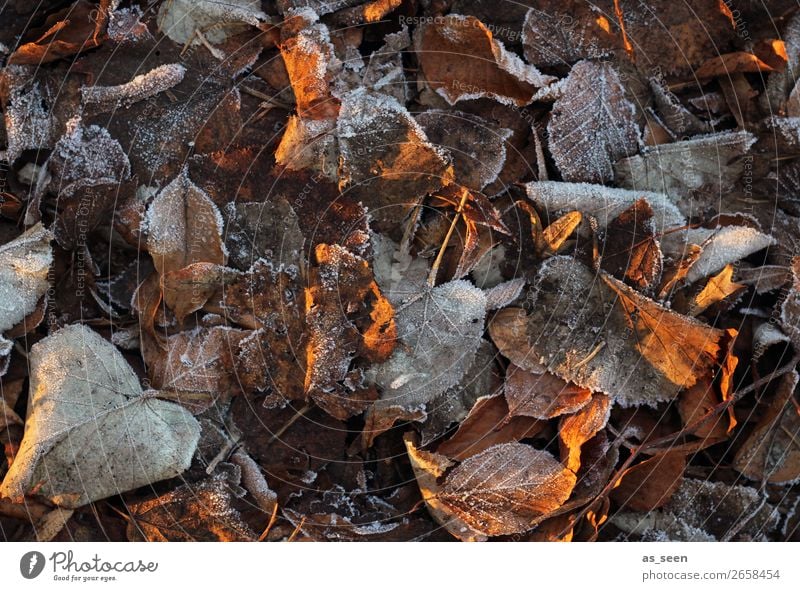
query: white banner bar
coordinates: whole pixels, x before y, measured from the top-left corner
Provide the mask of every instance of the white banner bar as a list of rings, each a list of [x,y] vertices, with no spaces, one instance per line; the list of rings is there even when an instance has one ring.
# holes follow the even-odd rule
[[[369,589],[413,591],[435,589],[477,590],[504,589],[506,585],[524,585],[525,589],[686,589],[715,589],[800,590],[798,545],[787,543],[630,543],[592,544],[520,543],[459,544],[455,543],[363,543],[184,544],[106,543],[8,543],[0,544],[0,578],[3,589],[26,590],[82,588],[141,591],[168,589],[174,591],[234,591],[254,589],[313,589],[320,585],[326,591]]]

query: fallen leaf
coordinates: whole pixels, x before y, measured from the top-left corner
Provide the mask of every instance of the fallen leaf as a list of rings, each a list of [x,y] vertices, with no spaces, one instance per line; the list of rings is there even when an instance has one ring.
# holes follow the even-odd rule
[[[147,225],[148,231],[147,246],[159,273],[163,275],[182,269],[190,264],[203,262],[223,265],[226,259],[222,239],[223,222],[220,213],[208,196],[188,178],[186,168],[174,180],[160,191],[147,210]]]
[[[188,468],[200,435],[200,426],[190,414],[179,406],[156,399],[154,391],[143,392],[136,376],[128,364],[112,345],[92,330],[79,325],[70,325],[35,344],[31,352],[31,397],[25,436],[17,456],[0,487],[2,495],[21,502],[26,494],[40,494],[64,508],[76,508],[97,500],[176,476]]]
[[[613,276],[640,291],[647,291],[657,283],[660,277],[663,265],[661,249],[653,225],[653,210],[645,199],[641,199],[616,218],[608,225],[601,253],[601,267]]]
[[[506,104],[521,106],[529,104],[538,90],[551,84],[555,78],[541,74],[535,67],[525,64],[518,56],[508,51],[501,42],[494,38],[490,30],[475,17],[451,14],[418,27],[414,36],[415,48],[426,84],[452,105],[460,101],[486,96]]]
[[[729,298],[731,303],[735,303],[738,298],[732,296],[738,296],[745,290],[747,286],[732,281],[734,270],[733,264],[728,264],[716,275],[710,278],[703,288],[692,300],[689,307],[688,314],[692,316],[696,316],[702,313],[711,306],[719,303]]]
[[[437,449],[439,453],[455,460],[463,460],[495,445],[516,442],[529,437],[535,437],[545,429],[546,425],[543,421],[524,416],[510,416],[509,408],[503,395],[481,397],[474,405],[455,433],[447,440],[441,443]]]
[[[635,118],[635,107],[626,97],[617,71],[607,62],[582,61],[575,64],[563,84],[563,95],[555,102],[547,129],[549,136],[549,145],[553,158],[565,181],[599,183],[607,182],[614,178],[613,164],[619,159],[637,153],[640,133]]]
[[[513,416],[528,416],[544,420],[579,411],[591,401],[592,397],[591,391],[567,382],[549,372],[535,373],[523,369],[511,363],[506,370],[505,395],[509,409],[509,414]]]
[[[566,213],[548,225],[542,232],[542,238],[546,246],[546,250],[553,254],[557,253],[573,233],[578,227],[583,219],[581,213],[576,211]]]
[[[201,43],[197,30],[211,43],[221,43],[229,36],[237,32],[247,25],[256,26],[269,19],[260,9],[260,3],[256,0],[198,0],[170,0],[160,5],[157,17],[158,27],[168,38],[180,45],[197,45]]]
[[[517,443],[507,443],[494,446],[467,459],[449,473],[436,497],[445,509],[484,535],[491,536],[514,534],[531,529],[549,513],[557,509],[568,499],[576,481],[575,474],[566,469],[546,451],[537,450],[528,445]]]
[[[770,72],[776,70],[773,66],[761,60],[758,56],[753,53],[745,51],[739,51],[725,54],[710,58],[695,70],[695,76],[699,79],[705,79],[717,77],[726,77],[736,73],[755,73]]]
[[[232,505],[234,496],[224,474],[216,474],[197,483],[185,484],[165,494],[150,500],[126,504],[132,518],[128,526],[128,538],[132,541],[198,541],[231,542],[254,541],[259,537],[242,519],[241,515]]]
[[[772,398],[759,422],[737,452],[732,466],[746,477],[757,482],[766,482],[779,484],[796,482],[800,475],[800,449],[798,449],[796,435],[800,429],[800,420],[795,393],[800,376],[794,371],[782,378],[778,384]]]
[[[632,466],[625,471],[616,483],[611,493],[612,500],[620,506],[633,511],[652,511],[668,503],[673,495],[683,482],[683,474],[687,464],[685,453],[677,451],[659,454]]]
[[[562,416],[559,423],[559,441],[562,460],[568,469],[577,474],[581,464],[581,447],[604,429],[609,419],[611,407],[611,400],[608,396],[601,394],[595,394],[583,407],[573,414]]]
[[[98,47],[104,40],[112,2],[108,0],[103,0],[98,7],[95,3],[80,0],[69,7],[48,16],[43,27],[45,31],[39,38],[34,41],[22,44],[8,59],[8,64],[28,64],[39,65],[70,57],[82,52]]]
[[[780,308],[780,324],[785,333],[787,334],[796,348],[800,349],[800,256],[797,256],[792,259],[791,267],[792,279],[791,287],[786,294]]]

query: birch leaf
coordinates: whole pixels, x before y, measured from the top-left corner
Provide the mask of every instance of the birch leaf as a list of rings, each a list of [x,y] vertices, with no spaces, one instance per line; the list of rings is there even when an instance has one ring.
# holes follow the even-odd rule
[[[529,372],[511,363],[506,372],[505,395],[509,408],[509,414],[513,416],[528,416],[544,420],[550,419],[565,414],[576,412],[591,401],[591,391],[569,383],[548,372],[540,373]]]
[[[520,443],[508,443],[494,446],[466,460],[454,469],[446,478],[437,499],[449,511],[477,531],[488,536],[506,535],[523,532],[533,528],[544,516],[558,508],[568,499],[576,482],[575,474],[564,467],[548,453]]]
[[[548,126],[549,146],[555,162],[565,181],[599,183],[610,181],[614,176],[613,164],[620,158],[634,154],[638,149],[639,132],[636,122],[635,106],[628,101],[616,70],[608,63],[582,61],[574,65],[563,85],[563,96],[555,102]]]
[[[34,345],[31,351],[31,399],[25,434],[19,451],[0,488],[0,494],[19,501],[27,494],[39,494],[66,508],[76,508],[98,500],[178,475],[188,468],[199,439],[200,427],[196,420],[181,407],[155,398],[153,390],[143,394],[136,375],[115,347],[89,328],[71,324]]]

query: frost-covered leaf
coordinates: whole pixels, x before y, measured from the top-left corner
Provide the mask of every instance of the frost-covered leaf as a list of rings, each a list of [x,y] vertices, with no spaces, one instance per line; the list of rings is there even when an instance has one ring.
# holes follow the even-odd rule
[[[464,100],[488,97],[509,105],[524,106],[531,102],[537,90],[551,84],[556,78],[541,74],[536,68],[523,62],[518,56],[506,50],[502,42],[495,38],[485,24],[472,16],[451,14],[419,26],[414,35],[415,48],[422,70],[425,82],[451,105]]]
[[[222,218],[217,208],[205,192],[193,183],[184,169],[170,184],[160,191],[148,208],[146,218],[148,231],[147,246],[159,273],[164,274],[181,269],[193,263],[205,262],[223,265],[225,261],[225,253],[222,238]]]
[[[563,85],[563,96],[555,102],[548,126],[550,152],[565,181],[601,183],[614,179],[613,164],[621,158],[635,153],[639,146],[639,131],[636,121],[635,107],[626,97],[618,73],[610,63],[582,61],[574,65]]]
[[[370,373],[382,393],[371,412],[380,413],[397,406],[409,411],[419,408],[424,409],[427,403],[449,388],[456,385],[471,365],[481,340],[486,312],[486,299],[484,293],[467,281],[457,280],[423,291],[397,307],[397,335],[401,342],[389,360],[372,368]]]
[[[678,257],[684,252],[688,243],[700,246],[702,250],[699,256],[689,267],[684,280],[690,284],[719,272],[726,266],[774,244],[776,239],[749,226],[724,226],[716,229],[700,228],[691,228],[683,232],[666,235],[661,243],[665,253]]]
[[[157,17],[157,23],[160,30],[174,42],[183,45],[190,43],[196,45],[202,42],[195,33],[199,30],[210,43],[221,43],[229,36],[239,31],[243,25],[257,26],[262,22],[268,21],[268,17],[261,11],[261,3],[257,0],[168,0],[160,6]]]
[[[289,119],[279,145],[275,153],[276,162],[292,170],[308,170],[321,173],[333,181],[337,179],[339,153],[337,139],[335,133],[336,123],[335,119],[310,119],[292,115]]]
[[[602,394],[594,394],[586,405],[573,414],[561,418],[559,426],[559,441],[562,460],[569,469],[577,474],[581,464],[581,447],[604,429],[609,419],[611,408],[611,398]]]
[[[544,420],[550,419],[560,415],[577,412],[592,400],[592,395],[590,390],[576,386],[548,372],[542,373],[535,373],[527,371],[512,363],[507,367],[504,393],[509,407],[509,416],[529,416]]]
[[[800,477],[800,450],[798,446],[797,435],[800,430],[800,421],[795,394],[800,376],[794,371],[782,378],[778,384],[773,398],[758,422],[754,430],[744,442],[734,458],[733,467],[748,478],[757,482],[784,483],[796,483]]]
[[[496,180],[506,162],[506,145],[513,132],[508,129],[500,127],[481,117],[460,111],[429,110],[419,114],[414,118],[422,127],[430,142],[447,150],[453,162],[455,181],[472,190],[479,191]]]
[[[585,183],[562,183],[546,181],[547,182],[530,182],[525,185],[528,197],[552,219],[565,212],[576,210],[595,219],[601,229],[606,227],[615,219],[640,199],[644,199],[653,211],[654,233],[661,233],[668,229],[684,225],[685,219],[679,210],[665,194],[645,191],[620,189]]]
[[[396,221],[403,218],[422,196],[447,184],[452,180],[452,169],[446,152],[430,143],[421,127],[398,100],[386,95],[370,94],[365,89],[357,89],[343,96],[337,129],[342,161],[341,165],[340,184],[348,187],[347,192],[367,206],[373,218]]]
[[[20,500],[27,494],[41,494],[62,507],[72,508],[175,476],[187,469],[199,439],[200,427],[196,420],[181,407],[155,398],[154,390],[144,393],[133,370],[115,348],[91,329],[71,324],[36,344],[31,351],[31,395],[24,439],[14,462],[0,487],[1,495]]]
[[[5,122],[6,148],[5,160],[12,163],[26,150],[31,149],[37,150],[51,148],[57,136],[54,132],[51,111],[54,102],[47,84],[35,79],[27,66],[8,66],[1,71],[0,79],[7,87],[8,94],[3,105],[3,113]]]
[[[546,451],[537,450],[527,445],[518,443],[509,443],[495,446],[467,459],[448,474],[437,498],[444,508],[482,534],[492,536],[519,533],[533,528],[544,516],[560,507],[569,498],[576,481],[575,474],[564,467]]]
[[[663,262],[659,242],[655,235],[655,229],[653,223],[653,210],[645,199],[639,199],[636,203],[618,216],[608,225],[601,253],[601,267],[609,273],[640,291],[645,291],[654,286],[660,278]]]
[[[500,283],[484,291],[486,299],[486,307],[487,311],[495,310],[503,308],[509,305],[520,296],[526,283],[526,279],[521,277]]]
[[[128,526],[128,536],[131,541],[196,541],[229,542],[255,541],[258,536],[242,519],[241,514],[231,505],[235,497],[224,473],[217,473],[199,482],[184,484],[165,494],[150,500],[126,504],[132,518]]]
[[[542,364],[550,371],[580,386],[608,394],[624,405],[652,405],[659,401],[674,399],[680,389],[693,385],[699,377],[708,373],[718,357],[723,332],[669,310],[603,273],[598,276],[582,264],[568,257],[552,257],[540,268],[536,283],[536,300],[526,322],[524,335],[528,346],[524,351],[508,352],[495,340],[502,353]]]
[[[129,81],[120,85],[110,86],[84,86],[81,90],[82,100],[85,105],[91,105],[93,110],[104,111],[116,108],[127,107],[135,103],[149,98],[167,90],[179,84],[184,78],[186,69],[183,65],[176,63],[174,64],[163,64],[143,74],[139,74]]]
[[[232,202],[227,205],[224,211],[226,225],[224,234],[226,248],[229,254],[228,264],[244,271],[248,269],[260,258],[285,264],[301,266],[305,239],[300,229],[297,216],[290,204],[283,197],[258,203],[246,203]]]
[[[536,66],[558,66],[589,58],[599,58],[624,49],[623,41],[619,31],[618,23],[611,16],[613,12],[599,12],[595,5],[583,2],[567,2],[569,6],[566,10],[564,0],[544,0],[527,12],[522,30],[522,41],[526,59]]]
[[[396,33],[390,33],[384,37],[385,44],[372,54],[362,76],[362,84],[376,92],[382,92],[394,97],[402,104],[406,103],[409,95],[403,62],[403,53],[412,45],[407,25],[403,25],[402,29]]]
[[[497,353],[496,348],[486,340],[482,340],[471,366],[466,372],[458,385],[447,390],[430,401],[426,408],[427,417],[421,426],[421,443],[424,447],[446,432],[451,425],[461,423],[468,415],[479,398],[494,395],[502,388],[502,381],[495,361]]]
[[[718,200],[720,195],[731,191],[741,178],[746,163],[743,158],[755,141],[755,136],[746,131],[725,132],[697,137],[683,141],[644,148],[641,154],[620,160],[615,165],[616,181],[620,186],[637,191],[652,191],[676,196],[676,200],[683,213],[688,216],[697,215],[696,206],[690,199],[694,193],[701,190],[708,193]]]
[[[284,25],[280,49],[295,97],[298,115],[302,118],[315,119],[328,119],[335,118],[339,111],[339,100],[332,95],[332,85],[334,77],[341,68],[341,64],[336,57],[327,25],[313,22],[317,15],[302,12],[288,20]]]
[[[53,260],[53,252],[50,243],[53,235],[39,223],[14,240],[0,247],[0,334],[14,327],[35,310],[39,301],[49,288],[48,271]]]

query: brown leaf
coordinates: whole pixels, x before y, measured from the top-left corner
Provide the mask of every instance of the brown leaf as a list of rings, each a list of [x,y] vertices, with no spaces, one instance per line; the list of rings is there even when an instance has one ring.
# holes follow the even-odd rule
[[[700,67],[695,70],[695,76],[699,79],[705,79],[717,77],[727,77],[736,73],[752,73],[771,72],[775,70],[773,66],[761,60],[758,56],[753,53],[744,51],[739,51],[720,55],[709,59],[703,63]]]
[[[692,316],[696,316],[702,313],[708,308],[713,305],[719,303],[732,296],[739,294],[746,289],[746,285],[733,282],[732,277],[734,272],[734,268],[732,264],[728,264],[720,273],[709,279],[705,286],[692,300],[690,304],[688,313]]]
[[[611,401],[608,396],[601,394],[595,394],[589,403],[572,415],[562,417],[559,426],[559,439],[562,461],[572,472],[577,473],[581,465],[581,446],[592,438],[606,426],[610,415]]]
[[[580,212],[576,211],[566,213],[548,225],[542,232],[542,239],[551,253],[557,253],[567,240],[579,226],[582,220],[582,216]]]
[[[592,400],[592,394],[590,390],[576,386],[548,372],[538,373],[527,371],[511,363],[507,368],[505,386],[505,395],[509,408],[509,414],[513,416],[528,416],[545,420],[564,414],[577,412]]]
[[[133,541],[254,541],[258,537],[242,519],[239,513],[232,505],[234,497],[224,475],[219,474],[198,483],[185,484],[159,497],[151,500],[127,504],[132,519],[128,527],[128,538]]]
[[[668,503],[683,481],[683,474],[686,467],[686,458],[683,452],[676,451],[657,455],[641,462],[627,469],[617,482],[611,494],[611,498],[619,505],[634,511],[651,511]]]
[[[463,460],[495,445],[516,442],[528,437],[533,437],[542,431],[546,426],[544,422],[525,416],[510,417],[507,404],[503,396],[493,396],[479,399],[453,436],[438,446],[437,451],[455,460]]]
[[[550,84],[555,78],[543,75],[532,66],[526,64],[515,55],[507,51],[501,42],[494,38],[490,30],[475,17],[450,14],[418,28],[415,34],[415,47],[426,83],[452,105],[462,100],[486,96],[507,104],[522,106],[529,104],[537,90]]]
[[[734,458],[733,467],[745,476],[758,482],[766,482],[779,484],[793,482],[800,478],[800,448],[798,444],[797,435],[800,430],[800,414],[795,394],[799,378],[798,373],[793,371],[782,378],[777,386],[772,399],[754,430],[744,442]]]
[[[636,122],[634,105],[626,98],[618,73],[610,63],[582,61],[574,65],[563,85],[563,96],[555,102],[547,129],[549,134],[549,146],[555,162],[565,181],[576,182],[601,183],[614,179],[613,163],[623,157],[637,153],[639,132]]]
[[[612,221],[608,226],[601,256],[601,267],[617,278],[640,291],[648,290],[659,280],[662,268],[662,255],[659,243],[655,236],[655,228],[653,224],[653,210],[645,199],[639,199],[636,203]]]
[[[218,210],[207,194],[194,184],[188,177],[186,168],[177,177],[158,194],[150,205],[147,212],[148,230],[147,246],[159,273],[163,275],[182,269],[193,263],[205,262],[225,265],[225,255],[221,236],[222,230],[222,220]]]
[[[476,530],[488,536],[504,535],[523,532],[533,528],[544,516],[560,507],[569,497],[576,481],[575,474],[565,468],[548,453],[520,443],[507,443],[494,446],[465,460],[448,474],[437,498],[446,510],[455,515]]]
[[[710,377],[706,377],[681,393],[678,400],[678,409],[684,426],[700,420],[722,402],[714,387],[713,382]],[[692,433],[701,438],[718,439],[724,439],[728,433],[723,420],[720,416],[693,430]]]
[[[163,275],[161,279],[164,302],[174,313],[179,325],[182,325],[184,318],[188,315],[202,308],[208,300],[220,287],[223,278],[224,268],[216,264],[201,262],[192,264],[182,269],[171,271]]]
[[[535,374],[544,374],[548,369],[539,362],[539,358],[533,355],[528,336],[528,318],[524,308],[511,307],[498,311],[492,318],[487,327],[492,340],[502,354],[506,357],[516,366]]]
[[[44,25],[45,32],[36,40],[22,45],[8,58],[8,64],[29,64],[40,65],[76,55],[99,46],[105,40],[111,1],[103,0],[99,6],[85,0],[80,0],[71,6],[49,16]]]

